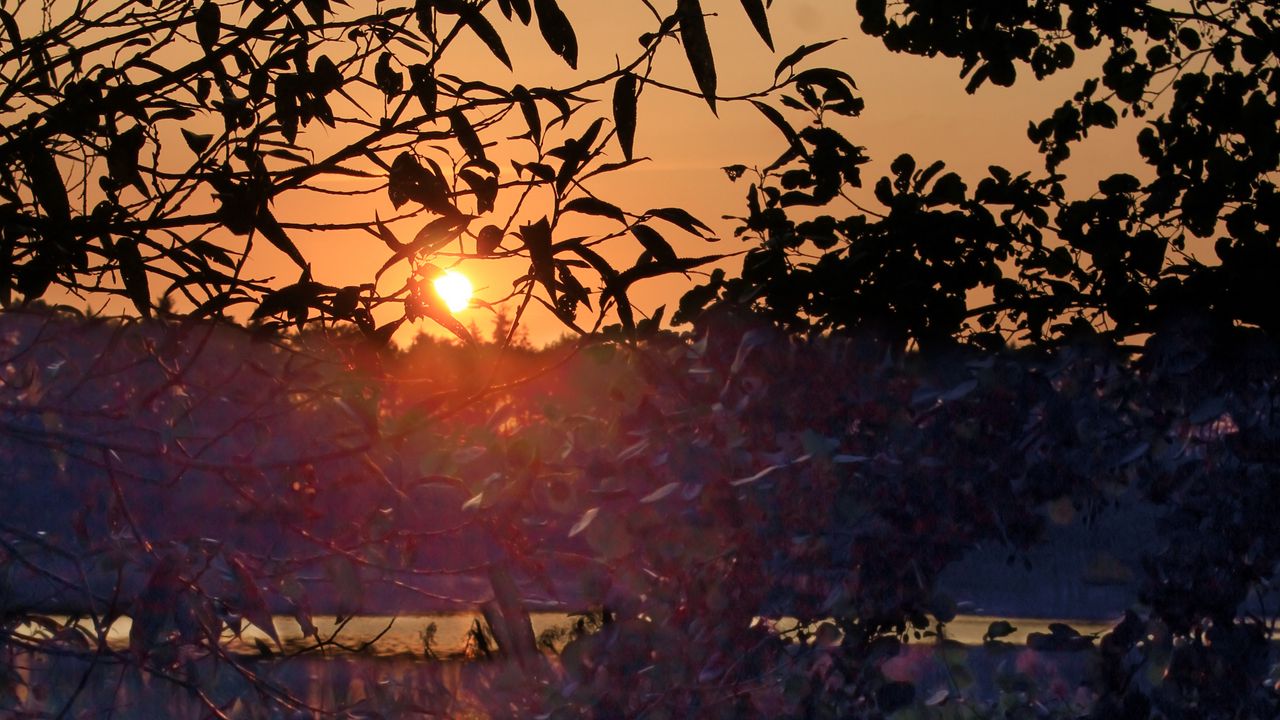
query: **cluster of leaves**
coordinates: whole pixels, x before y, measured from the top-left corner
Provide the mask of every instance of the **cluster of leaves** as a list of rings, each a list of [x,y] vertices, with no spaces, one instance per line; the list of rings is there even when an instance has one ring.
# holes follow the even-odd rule
[[[599,415],[535,431],[562,448],[555,459],[522,460],[497,492],[510,510],[513,553],[532,567],[549,568],[547,524],[579,542],[604,572],[578,575],[613,613],[613,622],[567,646],[560,658],[564,678],[543,697],[554,716],[883,717],[908,707],[923,717],[1017,717],[1052,706],[1050,689],[1010,668],[998,697],[975,685],[970,650],[938,640],[937,651],[950,676],[934,682],[900,672],[903,640],[943,636],[957,605],[934,588],[939,572],[979,541],[1006,543],[1014,556],[1040,543],[1054,508],[1065,503],[1089,515],[1121,501],[1153,503],[1163,515],[1160,538],[1152,538],[1138,605],[1098,643],[1063,626],[1030,638],[1031,647],[1052,653],[1090,648],[1089,663],[1054,711],[1065,717],[1269,717],[1277,710],[1277,695],[1263,683],[1273,659],[1267,638],[1268,610],[1252,609],[1252,594],[1270,589],[1280,554],[1267,520],[1276,505],[1274,454],[1277,357],[1273,343],[1256,335],[1234,335],[1208,344],[1202,327],[1153,339],[1140,366],[1103,346],[1073,345],[1049,357],[960,351],[885,363],[877,343],[836,340],[805,343],[720,327],[699,344],[649,348],[646,394],[605,428]],[[761,619],[798,620],[794,639]],[[993,642],[1013,629],[995,622],[988,636]]]
[[[158,307],[199,317],[250,319],[278,327],[315,321],[351,323],[383,342],[404,322],[428,316],[466,338],[429,287],[441,264],[462,259],[522,258],[530,264],[507,296],[540,303],[579,333],[579,310],[593,311],[595,328],[614,317],[629,335],[638,323],[627,294],[636,282],[668,273],[683,273],[721,258],[720,254],[679,257],[660,229],[664,223],[694,239],[714,240],[710,228],[680,208],[627,211],[593,194],[588,181],[642,161],[634,152],[639,96],[656,89],[703,96],[714,113],[720,101],[712,48],[700,0],[681,0],[667,13],[645,2],[654,26],[639,35],[638,49],[611,71],[577,78],[566,88],[495,85],[476,76],[474,56],[460,57],[459,38],[472,38],[501,65],[520,70],[508,52],[502,26],[536,26],[547,46],[573,70],[578,66],[578,31],[556,0],[427,0],[373,11],[328,1],[154,3],[139,0],[122,4],[94,1],[0,10],[6,44],[0,59],[7,85],[0,101],[7,128],[0,146],[1,304],[8,307],[47,295],[117,296],[146,317]],[[302,234],[360,230],[392,253],[375,276],[335,286],[316,276]],[[358,217],[283,217],[283,200],[340,203],[385,191],[392,208],[379,214],[362,207]],[[697,85],[689,90],[653,78],[654,56],[675,41],[682,45]],[[290,284],[261,276],[262,239],[296,264],[300,279]],[[586,237],[563,237],[562,221],[569,212],[600,216],[617,223],[617,230]],[[771,50],[772,38],[762,0],[742,0],[743,9]],[[407,265],[408,283],[389,289],[378,284],[384,272]],[[412,239],[401,240],[394,228],[417,222]],[[615,248],[623,237],[634,238],[633,252]],[[628,254],[637,261],[614,268]]]
[[[454,390],[405,370],[433,372],[449,363],[408,356],[382,381],[360,372],[378,364],[362,353],[325,360],[318,345],[286,352],[207,328],[94,327],[30,318],[8,332],[5,460],[28,476],[0,527],[6,578],[3,642],[15,663],[42,656],[79,658],[74,675],[92,688],[136,667],[158,688],[179,687],[213,715],[254,704],[329,713],[345,706],[313,705],[274,674],[229,652],[225,641],[250,623],[272,636],[270,613],[292,614],[308,639],[300,646],[263,645],[262,651],[289,657],[343,648],[343,639],[315,631],[311,613],[400,612],[447,603],[484,611],[486,648],[501,659],[481,672],[490,714],[520,716],[880,717],[902,709],[928,717],[1020,715],[1045,702],[1064,715],[1271,716],[1278,700],[1262,682],[1272,661],[1265,628],[1272,612],[1245,602],[1270,587],[1280,555],[1270,523],[1277,506],[1276,350],[1263,336],[1188,327],[1156,335],[1137,364],[1102,346],[1077,345],[1050,355],[959,350],[887,360],[875,340],[798,341],[767,331],[718,326],[696,344],[668,339],[631,350],[604,346],[567,359],[537,383]],[[1089,515],[1120,499],[1161,507],[1161,537],[1152,541],[1138,604],[1090,653],[1083,686],[1058,699],[1027,669],[1000,676],[997,697],[976,679],[977,652],[999,652],[1008,624],[992,624],[988,649],[962,648],[943,639],[957,604],[935,590],[939,573],[978,542],[1005,543],[1013,555],[1034,547],[1063,503]],[[595,633],[576,633],[555,659],[539,653],[526,608],[531,601],[607,608]],[[449,712],[460,690],[397,689],[382,710]],[[933,636],[946,680],[915,674],[905,640]],[[41,707],[106,707],[114,700],[66,687]],[[1032,640],[1041,651],[1094,645],[1091,640],[1061,628]],[[112,645],[106,631],[121,614],[134,618],[127,649]],[[478,366],[473,349],[460,348],[460,375]]]
[[[760,240],[735,279],[718,276],[686,297],[677,318],[691,319],[710,304],[755,309],[789,330],[820,333],[847,330],[876,333],[892,346],[937,346],[962,338],[994,349],[1011,341],[1041,343],[1098,333],[1119,344],[1192,314],[1206,313],[1219,323],[1279,330],[1274,293],[1280,231],[1275,213],[1276,173],[1280,166],[1280,64],[1280,16],[1270,2],[1193,2],[1173,9],[1147,2],[902,2],[867,0],[857,3],[864,30],[895,51],[960,59],[972,93],[986,82],[1012,86],[1022,66],[1040,78],[1075,66],[1076,50],[1106,49],[1101,70],[1047,119],[1029,124],[1028,135],[1044,156],[1046,172],[1017,174],[996,166],[973,187],[938,162],[926,165],[904,154],[874,186],[875,209],[859,204],[861,149],[827,126],[827,113],[855,114],[861,103],[830,87],[783,103],[807,114],[812,122],[798,132],[776,110],[769,113],[789,143],[779,160],[755,174],[741,233]],[[1089,198],[1068,198],[1060,166],[1089,132],[1115,128],[1126,116],[1142,122],[1135,138],[1146,168],[1105,178]],[[849,204],[849,215],[813,215],[806,206],[838,207],[833,202]],[[748,170],[736,165],[725,170],[735,179]]]

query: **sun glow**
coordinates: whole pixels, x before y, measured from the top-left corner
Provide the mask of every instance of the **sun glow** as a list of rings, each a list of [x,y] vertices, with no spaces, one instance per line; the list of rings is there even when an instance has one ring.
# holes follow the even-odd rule
[[[455,313],[465,309],[469,306],[470,300],[473,293],[473,287],[471,281],[463,274],[455,270],[448,270],[434,280],[433,285],[436,292],[446,305],[450,312]]]

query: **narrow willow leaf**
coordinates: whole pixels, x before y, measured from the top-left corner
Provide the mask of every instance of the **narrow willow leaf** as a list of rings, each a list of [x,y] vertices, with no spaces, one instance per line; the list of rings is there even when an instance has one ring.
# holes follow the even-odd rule
[[[120,276],[129,297],[140,314],[147,318],[151,317],[151,300],[146,266],[139,252],[137,241],[131,238],[122,238],[115,243],[115,251],[119,266]]]
[[[534,0],[533,7],[538,19],[539,28],[550,49],[565,60],[570,67],[576,69],[578,53],[578,45],[575,32],[570,22],[558,5],[555,0]]]
[[[713,57],[699,0],[678,0],[676,14],[679,22],[681,38],[687,57],[701,93],[713,112],[716,113],[716,92],[717,80]]]
[[[478,135],[461,110],[455,109],[448,112],[452,132],[469,157],[475,160],[485,160],[484,146]]]
[[[762,0],[741,0],[744,9],[749,17],[752,24],[760,36],[772,52],[774,47],[768,22],[765,7]]]
[[[540,144],[542,130],[540,116],[535,100],[529,90],[522,85],[518,84],[511,89],[511,95],[517,102],[525,119],[530,131],[530,136],[534,142]]]
[[[777,66],[775,70],[775,81],[781,76],[783,72],[793,67],[801,60],[811,54],[827,47],[845,38],[840,38],[812,44],[803,45],[782,59]]]
[[[670,495],[680,487],[680,484],[676,482],[670,482],[647,495],[639,501],[644,504],[656,502]]]
[[[611,218],[623,222],[625,218],[623,211],[615,205],[606,201],[590,196],[583,196],[570,201],[563,206],[562,210],[566,212],[574,212]]]
[[[499,34],[479,10],[467,3],[461,3],[461,7],[466,9],[461,12],[462,19],[486,45],[495,56],[509,69],[513,68],[512,63]]]
[[[573,537],[577,535],[587,528],[595,519],[599,513],[599,508],[594,507],[585,511],[580,518],[569,531],[568,536]]]
[[[637,117],[637,89],[636,76],[628,72],[621,75],[615,84],[612,101],[617,137],[625,158],[629,160],[633,159],[633,148]]]

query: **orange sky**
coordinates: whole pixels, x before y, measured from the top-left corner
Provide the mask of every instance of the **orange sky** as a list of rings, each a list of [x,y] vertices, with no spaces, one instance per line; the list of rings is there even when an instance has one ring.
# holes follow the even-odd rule
[[[868,106],[864,115],[841,126],[852,142],[866,146],[873,162],[863,170],[868,189],[896,155],[909,151],[925,164],[940,158],[974,184],[992,163],[1018,171],[1039,168],[1039,158],[1025,134],[1029,120],[1041,120],[1079,88],[1079,72],[1038,83],[1028,74],[1012,89],[985,85],[973,96],[965,94],[957,60],[921,58],[887,52],[878,41],[860,34],[852,4],[815,0],[776,1],[769,15],[778,54],[772,54],[755,34],[736,0],[704,1],[704,9],[717,14],[707,20],[723,95],[731,95],[766,86],[779,59],[798,45],[842,37],[847,38],[806,61],[844,69],[854,77]],[[784,147],[779,133],[748,104],[721,103],[717,119],[700,99],[646,91],[639,109],[636,154],[650,157],[652,161],[606,178],[591,187],[603,197],[629,208],[681,206],[708,222],[725,240],[713,246],[668,233],[677,250],[697,254],[743,249],[745,244],[732,238],[733,223],[720,216],[744,213],[745,180],[732,184],[720,168],[728,164],[767,165]],[[614,69],[617,49],[633,52],[639,31],[651,29],[652,19],[637,10],[639,3],[560,0],[577,29],[581,47],[579,70],[591,73]],[[518,25],[500,25],[519,74],[513,74],[488,59],[485,49],[469,47],[494,82],[537,82],[562,80],[572,76],[563,62],[549,52],[535,32],[517,33]],[[1090,139],[1065,166],[1071,191],[1089,193],[1097,179],[1118,170],[1139,168],[1131,125]],[[636,305],[647,310],[667,303],[668,315],[690,282],[678,277],[652,280],[634,287]],[[678,46],[671,45],[659,56],[659,78],[693,88],[692,76]],[[551,314],[538,311],[527,322],[535,342],[551,340],[562,332]],[[473,263],[465,269],[482,285],[509,288],[509,276]],[[484,325],[482,310],[462,314]],[[1082,54],[1082,68],[1101,61]]]
[[[853,3],[824,0],[780,0],[769,12],[777,54],[770,52],[751,27],[738,0],[702,0],[710,36],[723,96],[767,87],[778,59],[799,45],[843,37],[847,39],[807,59],[804,66],[822,64],[843,69],[853,75],[868,106],[863,116],[839,126],[851,141],[867,147],[873,162],[864,168],[864,182],[869,188],[897,154],[910,151],[923,165],[940,158],[974,184],[992,163],[1017,171],[1037,169],[1039,160],[1025,134],[1028,121],[1042,119],[1079,88],[1080,72],[1038,83],[1027,75],[1012,90],[986,85],[973,96],[965,95],[957,61],[888,54],[876,40],[860,35]],[[700,99],[647,89],[641,99],[634,153],[650,161],[594,181],[588,186],[598,195],[630,210],[669,206],[684,207],[713,227],[725,240],[711,245],[664,227],[663,231],[679,253],[698,254],[734,252],[747,246],[731,236],[734,224],[720,216],[744,213],[746,181],[730,182],[720,168],[728,164],[768,165],[784,147],[781,137],[762,115],[747,103],[720,103],[718,119]],[[502,20],[494,3],[486,12],[504,38],[516,71],[502,67],[469,31],[444,57],[438,70],[507,87],[516,83],[557,86],[609,72],[638,53],[637,35],[655,28],[655,21],[638,0],[558,0],[577,30],[580,49],[577,73],[547,48],[536,28]],[[368,282],[389,255],[386,246],[362,231],[292,233],[303,254],[313,260],[316,280],[335,285]],[[278,197],[274,210],[281,222],[369,222],[376,211],[383,219],[396,213],[384,191],[351,198],[295,192]],[[1083,144],[1065,167],[1070,191],[1088,194],[1098,178],[1120,169],[1139,170],[1132,122]],[[482,300],[502,296],[527,266],[526,262],[469,262],[460,267],[482,288]],[[645,281],[632,288],[634,305],[645,312],[666,303],[669,315],[691,281],[676,277]],[[281,284],[294,281],[299,271],[282,253],[259,241],[251,268],[254,276],[275,275]],[[668,42],[659,53],[655,79],[692,88],[695,84],[680,46]],[[525,318],[534,343],[552,341],[564,331],[555,318],[539,308]],[[350,137],[314,122],[300,134],[300,143],[321,149]],[[182,170],[192,159],[173,127],[166,129],[165,150]],[[624,267],[641,251],[635,243],[619,237],[615,256]],[[429,320],[401,331],[398,340],[408,341],[418,330],[446,334]],[[407,272],[400,267],[384,276],[379,289],[393,292]],[[487,328],[491,316],[486,310],[467,310],[459,318]],[[411,237],[423,219],[394,225],[401,237]],[[375,117],[382,112],[380,95],[371,90],[366,109]],[[581,227],[561,226],[565,235],[584,234],[597,226],[582,221]],[[603,88],[598,112],[608,116],[610,84]],[[1084,54],[1079,64],[1089,71],[1099,60]],[[585,111],[575,131],[597,116]],[[674,7],[674,0],[655,2],[662,12]],[[228,5],[223,19],[233,23],[235,10]],[[623,159],[613,142],[610,161]],[[732,273],[741,262],[733,259],[726,264]],[[850,212],[836,205],[830,212]]]

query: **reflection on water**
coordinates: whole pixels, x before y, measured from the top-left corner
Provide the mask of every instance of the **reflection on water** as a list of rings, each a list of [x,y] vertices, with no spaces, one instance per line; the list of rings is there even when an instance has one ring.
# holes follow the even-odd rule
[[[347,618],[340,624],[335,616],[315,616],[313,620],[318,637],[304,635],[298,622],[291,616],[275,616],[274,624],[285,654],[310,653],[332,655],[358,652],[377,656],[424,657],[428,646],[435,656],[445,658],[465,656],[471,633],[477,622],[485,624],[479,613],[452,614],[393,616],[359,616]],[[1050,623],[1065,622],[1084,635],[1103,634],[1112,628],[1116,622],[1008,618],[1015,631],[1002,640],[1017,645],[1024,644],[1029,633],[1047,632]],[[562,646],[577,616],[551,612],[536,612],[530,614],[535,636],[557,648]],[[266,632],[246,622],[239,637],[228,631],[223,634],[229,651],[256,655],[268,647],[272,652],[280,652]],[[961,615],[946,626],[946,637],[967,644],[980,645],[994,617]],[[107,641],[114,648],[128,647],[131,622],[127,617],[116,621],[108,630]],[[39,636],[47,631],[29,625],[18,629],[18,633]],[[773,624],[780,632],[792,629],[796,624],[785,619]],[[83,627],[92,627],[84,620]]]

